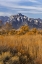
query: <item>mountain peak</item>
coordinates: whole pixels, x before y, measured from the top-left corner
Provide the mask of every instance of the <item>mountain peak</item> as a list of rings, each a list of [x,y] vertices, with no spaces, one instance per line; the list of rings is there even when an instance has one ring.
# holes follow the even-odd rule
[[[42,28],[42,19],[39,18],[39,19],[30,18],[26,16],[21,14],[21,13],[16,14],[18,15],[12,15],[9,17],[5,16],[7,17],[4,17],[0,16],[0,20],[1,20],[3,21],[3,24],[6,24],[7,22],[12,25],[13,28],[17,29],[21,27],[21,26],[26,24],[27,25],[31,28],[35,28],[34,27],[38,28]],[[0,25],[2,25],[1,22],[2,21],[0,21]]]
[[[23,14],[19,13],[16,15],[23,16],[21,15]]]

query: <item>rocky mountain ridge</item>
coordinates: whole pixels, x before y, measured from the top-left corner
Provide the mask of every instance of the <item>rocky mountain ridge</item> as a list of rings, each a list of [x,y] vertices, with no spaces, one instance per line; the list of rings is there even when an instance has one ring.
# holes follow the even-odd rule
[[[31,28],[38,28],[42,29],[42,19],[38,18],[39,19],[30,18],[26,16],[21,14],[21,13],[16,14],[18,15],[12,15],[9,17],[5,16],[4,18],[4,16],[0,16],[0,27],[6,28],[7,26],[10,27],[11,26],[13,28],[17,29],[21,27],[23,25],[27,25]]]

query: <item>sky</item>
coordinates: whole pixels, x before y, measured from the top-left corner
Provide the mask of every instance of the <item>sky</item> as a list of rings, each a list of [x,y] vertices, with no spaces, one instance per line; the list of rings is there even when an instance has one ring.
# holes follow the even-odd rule
[[[14,15],[20,13],[21,13],[26,16],[33,18],[42,18],[42,0],[0,0],[0,16],[9,16]]]

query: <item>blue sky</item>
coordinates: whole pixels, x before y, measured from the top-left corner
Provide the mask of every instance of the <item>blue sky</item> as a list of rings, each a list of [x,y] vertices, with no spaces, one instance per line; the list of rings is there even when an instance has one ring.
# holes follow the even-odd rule
[[[0,16],[7,16],[14,15],[18,13],[21,13],[29,17],[34,18],[42,18],[42,0],[0,0]]]

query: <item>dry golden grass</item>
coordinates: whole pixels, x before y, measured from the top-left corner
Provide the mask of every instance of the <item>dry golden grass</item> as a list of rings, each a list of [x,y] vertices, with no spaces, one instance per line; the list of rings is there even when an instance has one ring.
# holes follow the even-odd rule
[[[42,36],[40,35],[32,35],[24,34],[26,35],[18,36],[20,35],[8,36],[0,36],[0,51],[4,51],[12,49],[15,50],[13,49],[17,49],[17,51],[18,51],[24,54],[24,53],[28,53],[28,51],[30,55],[35,58],[38,57],[42,58]]]
[[[0,50],[6,48],[6,49],[13,48],[11,49],[17,48],[18,51],[23,52],[24,52],[25,49],[25,51],[28,50],[32,56],[33,53],[33,55],[37,54],[37,55],[42,57],[42,36],[40,35],[26,35],[28,34],[20,36],[19,35],[9,36],[0,36]]]

